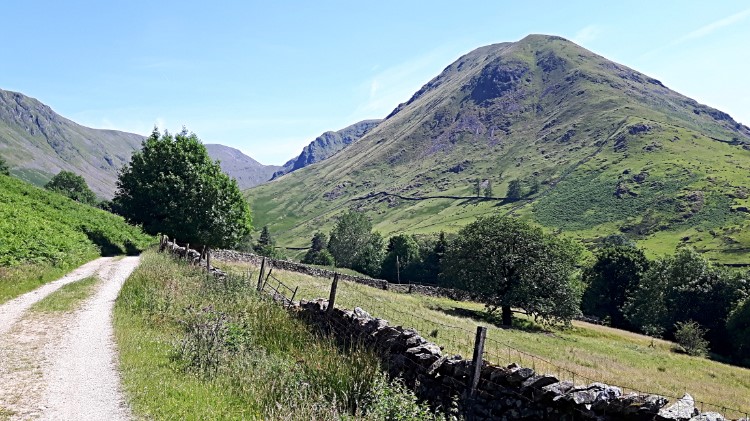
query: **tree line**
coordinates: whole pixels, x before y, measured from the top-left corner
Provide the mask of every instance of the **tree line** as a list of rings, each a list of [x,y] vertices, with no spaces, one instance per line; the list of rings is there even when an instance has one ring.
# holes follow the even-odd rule
[[[502,324],[511,326],[514,312],[520,311],[545,324],[568,325],[575,318],[586,316],[609,326],[678,341],[682,351],[702,356],[710,351],[746,364],[750,362],[750,274],[714,265],[698,253],[688,248],[678,249],[674,255],[652,260],[647,258],[642,250],[622,239],[608,239],[585,261],[582,246],[576,242],[551,234],[518,219],[496,216],[481,218],[463,228],[456,234],[419,235],[397,234],[386,240],[373,230],[369,219],[362,213],[349,211],[339,218],[329,235],[319,232],[312,237],[311,246],[301,261],[311,264],[351,268],[366,275],[400,283],[417,282],[465,290],[481,296],[487,311],[499,313]],[[265,228],[263,237],[270,239],[270,234]]]

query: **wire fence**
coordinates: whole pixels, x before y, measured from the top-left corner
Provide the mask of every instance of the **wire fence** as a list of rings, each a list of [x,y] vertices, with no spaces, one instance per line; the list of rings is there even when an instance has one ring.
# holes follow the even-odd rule
[[[413,300],[417,302],[427,298],[417,295],[404,296],[397,302],[393,301],[393,293],[368,286],[345,281],[338,284],[336,295],[336,307],[352,309],[360,307],[372,316],[387,320],[391,325],[414,329],[426,339],[439,345],[444,354],[458,355],[467,359],[471,358],[475,345],[476,324],[467,326],[465,318],[461,323],[457,317],[445,317],[439,320],[432,313],[428,316],[416,313],[403,304],[403,300]],[[635,387],[597,378],[595,369],[590,373],[581,372],[580,366],[574,369],[548,360],[506,343],[501,339],[502,329],[490,328],[482,356],[485,363],[503,367],[513,364],[533,369],[536,373],[552,375],[561,381],[570,381],[577,385],[584,384],[602,383],[619,388],[622,394],[657,395],[668,399],[672,403],[680,401],[683,397],[666,391],[652,392]],[[267,275],[262,272],[258,280],[259,289],[273,297],[276,301],[288,306],[296,300],[310,300],[329,297],[333,280],[278,270],[274,272],[271,267]],[[729,419],[750,418],[749,411],[700,400],[695,400],[695,407],[702,412],[719,412]],[[251,283],[257,267],[250,265],[243,271],[236,265],[226,270],[226,276],[243,278],[244,282]],[[454,384],[456,394],[466,389],[467,384]],[[345,333],[346,326],[334,326],[341,333]],[[750,406],[749,396],[745,404]]]

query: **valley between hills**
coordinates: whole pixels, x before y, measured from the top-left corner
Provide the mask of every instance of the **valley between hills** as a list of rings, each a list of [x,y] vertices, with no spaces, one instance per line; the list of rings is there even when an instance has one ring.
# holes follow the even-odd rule
[[[512,216],[492,222],[544,240],[546,254],[561,259],[517,277],[530,284],[527,303],[457,301],[342,282],[337,311],[358,316],[367,312],[360,305],[404,327],[416,327],[435,344],[419,336],[418,346],[437,348],[438,369],[448,359],[447,351],[469,355],[477,323],[493,326],[494,356],[504,367],[516,357],[666,396],[676,408],[688,386],[709,409],[747,411],[747,267],[750,266],[750,128],[723,113],[672,90],[659,81],[556,36],[530,35],[515,42],[491,44],[462,55],[384,118],[359,121],[336,131],[326,131],[283,165],[264,165],[241,151],[218,143],[204,144],[185,131],[175,143],[193,141],[204,162],[230,186],[245,213],[249,204],[254,232],[233,238],[233,246],[273,257],[306,258],[309,248],[332,259],[317,266],[333,266],[333,233],[344,219],[368,222],[367,239],[355,248],[366,249],[376,243],[379,259],[371,275],[389,279],[394,265],[396,284],[417,271],[394,252],[401,240],[405,250],[427,251],[419,263],[426,267],[461,249],[455,234],[484,216]],[[86,408],[115,418],[393,419],[377,411],[414,410],[414,419],[432,419],[423,401],[382,373],[383,366],[370,352],[311,333],[310,326],[290,316],[285,306],[300,310],[304,304],[272,294],[283,308],[261,293],[271,277],[298,299],[334,298],[339,275],[331,279],[283,270],[282,264],[265,273],[263,264],[217,260],[220,277],[207,276],[199,265],[217,273],[204,249],[170,248],[178,257],[155,252],[155,233],[111,200],[128,164],[139,148],[175,140],[155,129],[154,138],[114,130],[89,129],[57,114],[42,101],[0,89],[0,316],[8,320],[7,354],[20,354],[32,369],[9,357],[0,366],[7,390],[29,391],[0,394],[0,419],[50,415],[74,419],[77,406],[65,400],[63,377],[75,378],[85,392],[75,399],[93,403],[88,393],[109,406]],[[62,170],[82,175],[99,200],[100,209],[33,186],[43,186]],[[85,381],[87,329],[106,351],[94,353],[108,391],[106,397]],[[605,245],[638,245],[611,249],[630,274],[609,278],[592,274],[598,259],[606,262]],[[654,306],[647,287],[672,295],[660,300],[654,326],[637,319]],[[617,309],[599,309],[615,299],[596,290],[597,280],[623,289]],[[686,324],[698,336],[695,350],[676,337]],[[190,205],[146,211],[192,216]],[[665,397],[653,405],[659,418],[670,412]],[[448,286],[442,260],[429,268]],[[36,399],[49,394],[49,408],[36,408]],[[603,401],[624,402],[623,389]],[[362,315],[363,324],[389,322]],[[702,411],[691,397],[690,417]],[[41,348],[54,350],[55,366]],[[628,287],[615,284],[633,273]],[[75,319],[76,329],[62,332]]]
[[[266,225],[283,247],[307,248],[312,232],[329,231],[340,214],[351,208],[367,214],[382,235],[454,232],[479,217],[497,213],[514,215],[593,246],[614,234],[638,243],[653,257],[672,253],[680,245],[690,246],[719,264],[750,265],[750,130],[730,116],[670,90],[659,81],[600,56],[560,37],[533,34],[519,41],[485,46],[462,56],[382,120],[367,120],[314,139],[299,155],[281,166],[263,165],[235,149],[216,144],[206,145],[210,154],[246,191],[257,230]],[[0,153],[9,162],[13,175],[41,186],[61,169],[82,174],[97,195],[107,200],[113,196],[117,173],[144,138],[136,134],[86,128],[60,116],[39,101],[6,90],[0,93]],[[519,197],[506,198],[509,184],[520,185]],[[494,198],[484,197],[488,186]]]

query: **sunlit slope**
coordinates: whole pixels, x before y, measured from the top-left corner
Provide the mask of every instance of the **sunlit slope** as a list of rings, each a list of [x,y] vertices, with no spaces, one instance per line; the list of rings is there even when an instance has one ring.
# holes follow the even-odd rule
[[[599,56],[561,38],[533,34],[515,43],[505,43],[479,48],[453,63],[360,140],[329,159],[248,191],[257,227],[267,224],[284,245],[305,245],[315,230],[328,231],[337,214],[351,207],[368,213],[381,233],[453,231],[484,214],[512,212],[532,219],[551,230],[560,230],[590,241],[616,233],[630,237],[657,253],[671,251],[680,243],[688,243],[724,262],[749,263],[750,239],[742,227],[747,225],[750,184],[750,130],[722,112],[700,104],[663,86],[659,81]],[[491,182],[494,197],[504,197],[511,180],[521,180],[525,200],[433,199],[414,201],[375,193],[386,192],[407,197],[444,196],[472,196],[476,178],[484,187]]]

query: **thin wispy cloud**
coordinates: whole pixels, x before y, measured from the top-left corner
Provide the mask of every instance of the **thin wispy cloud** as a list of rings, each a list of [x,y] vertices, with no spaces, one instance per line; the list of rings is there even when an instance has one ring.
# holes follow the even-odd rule
[[[747,9],[729,16],[706,25],[693,31],[678,39],[675,43],[678,44],[690,40],[702,38],[711,34],[716,31],[725,27],[733,25],[742,21],[749,17],[750,17],[750,9]]]
[[[424,84],[434,77],[446,66],[456,58],[452,47],[443,47],[393,66],[380,70],[362,83],[359,90],[361,95],[365,96],[363,103],[353,112],[355,118],[365,118],[384,117],[400,103],[405,101]]]
[[[582,45],[588,44],[594,41],[600,37],[602,33],[602,28],[598,25],[593,24],[585,27],[579,30],[574,36],[572,40],[574,42],[577,44]]]
[[[682,44],[688,41],[692,41],[706,37],[721,29],[737,24],[750,17],[750,8],[733,14],[705,25],[690,32],[676,39],[665,46],[649,51],[639,58],[644,59],[653,56],[665,50]]]

